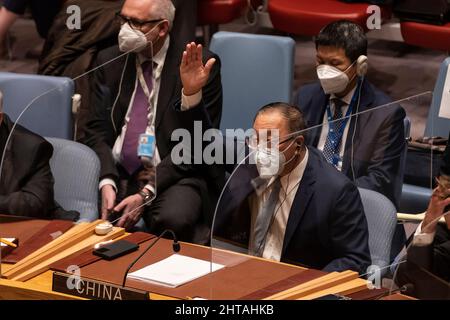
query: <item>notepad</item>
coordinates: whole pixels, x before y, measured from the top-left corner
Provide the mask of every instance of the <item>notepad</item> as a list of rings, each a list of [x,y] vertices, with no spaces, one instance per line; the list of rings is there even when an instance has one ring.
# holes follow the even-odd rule
[[[173,255],[165,259],[129,274],[128,278],[160,285],[174,288],[204,276],[211,272],[214,272],[223,268],[224,268],[224,265],[217,264],[207,261],[176,254]]]

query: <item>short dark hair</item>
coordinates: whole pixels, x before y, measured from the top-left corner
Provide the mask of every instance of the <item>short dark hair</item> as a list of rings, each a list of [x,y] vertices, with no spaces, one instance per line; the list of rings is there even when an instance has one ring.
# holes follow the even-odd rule
[[[283,118],[287,120],[288,122],[289,133],[293,133],[302,131],[306,129],[306,123],[302,111],[298,107],[282,102],[275,102],[266,105],[260,108],[256,115],[254,121],[260,115],[266,112],[271,111],[277,111],[281,114]],[[303,131],[301,135],[305,137],[305,133]]]
[[[350,21],[344,20],[340,20],[331,23],[324,27],[316,38],[315,41],[316,49],[320,46],[330,46],[344,49],[346,55],[350,60],[352,62],[356,61],[360,55],[367,55],[367,50],[368,42],[364,31],[362,27]]]

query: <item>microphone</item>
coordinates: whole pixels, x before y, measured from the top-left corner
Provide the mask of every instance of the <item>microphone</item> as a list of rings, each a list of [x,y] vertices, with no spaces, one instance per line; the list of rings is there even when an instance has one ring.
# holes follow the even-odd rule
[[[380,297],[377,298],[377,300],[397,293],[411,294],[414,292],[415,288],[415,286],[411,283],[407,283],[394,290],[390,290],[389,292],[385,293]]]
[[[123,281],[122,283],[122,287],[125,287],[127,276],[132,267],[157,243],[162,237],[168,233],[170,233],[173,239],[172,250],[176,253],[178,253],[181,249],[181,247],[174,232],[170,229],[166,229],[135,259],[128,267],[124,275]]]

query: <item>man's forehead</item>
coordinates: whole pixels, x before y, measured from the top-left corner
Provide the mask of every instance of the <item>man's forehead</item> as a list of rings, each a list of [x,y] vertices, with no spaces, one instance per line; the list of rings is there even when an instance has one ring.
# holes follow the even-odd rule
[[[279,135],[283,134],[286,129],[286,119],[283,118],[279,112],[273,111],[267,111],[257,116],[255,120],[254,127],[258,134],[261,132],[270,135]]]
[[[346,58],[346,54],[344,49],[332,46],[319,46],[317,49],[317,55],[318,57],[331,59],[338,58],[343,59],[341,58]]]
[[[150,18],[154,9],[154,1],[152,0],[127,0],[124,4],[121,11],[122,14],[129,17],[133,17],[138,18],[143,20],[146,19]]]

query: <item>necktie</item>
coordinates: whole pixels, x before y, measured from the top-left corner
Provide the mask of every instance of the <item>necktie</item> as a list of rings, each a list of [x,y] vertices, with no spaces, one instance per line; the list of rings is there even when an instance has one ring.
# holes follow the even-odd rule
[[[141,162],[137,155],[139,135],[145,133],[148,123],[148,99],[143,90],[138,80],[138,84],[130,113],[121,153],[121,164],[131,176],[141,165]],[[152,74],[152,63],[148,61],[142,64],[143,75],[149,91],[150,93],[153,89]]]
[[[278,202],[279,194],[281,187],[281,183],[278,177],[273,183],[271,192],[268,199],[264,203],[262,207],[259,212],[255,222],[254,231],[254,242],[253,247],[251,251],[252,254],[258,256],[262,256],[263,249],[266,238],[274,213],[277,202]]]
[[[333,160],[334,158],[339,156],[340,147],[343,134],[343,127],[346,122],[343,116],[342,108],[345,103],[338,99],[333,99],[333,102],[335,111],[332,119],[333,123],[329,123],[329,130],[323,151],[324,156],[328,162],[336,166],[338,165]]]

